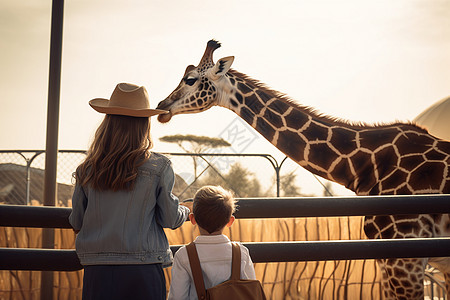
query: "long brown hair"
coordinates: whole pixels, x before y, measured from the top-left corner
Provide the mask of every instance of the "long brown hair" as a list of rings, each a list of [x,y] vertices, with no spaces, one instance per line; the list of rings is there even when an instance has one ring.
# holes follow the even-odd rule
[[[131,190],[134,186],[135,181],[138,173],[138,167],[143,164],[150,154],[149,150],[152,146],[150,131],[150,118],[144,117],[133,117],[118,115],[106,115],[104,119],[96,131],[94,139],[87,153],[86,159],[78,166],[76,174],[76,179],[79,184],[83,186],[88,185],[95,189],[102,190]]]

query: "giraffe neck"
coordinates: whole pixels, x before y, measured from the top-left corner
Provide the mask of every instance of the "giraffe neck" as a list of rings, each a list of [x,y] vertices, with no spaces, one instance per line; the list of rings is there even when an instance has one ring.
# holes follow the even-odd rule
[[[336,124],[329,123],[311,113],[309,109],[301,107],[292,103],[279,93],[263,87],[257,82],[231,69],[227,74],[232,88],[225,93],[219,105],[227,107],[238,115],[276,147],[293,160],[313,173],[327,179],[351,188],[352,184],[350,176],[346,179],[342,176],[334,177],[332,164],[340,155],[326,144],[331,130]]]
[[[397,162],[392,161],[396,156],[393,147],[388,147],[384,150],[384,145],[392,146],[394,140],[403,135],[409,130],[414,134],[420,130],[422,135],[427,132],[409,124],[396,124],[381,126],[369,126],[355,125],[333,118],[322,116],[315,113],[309,108],[297,105],[278,92],[268,89],[258,82],[234,70],[230,70],[226,75],[229,82],[218,104],[228,108],[236,113],[277,148],[293,160],[311,172],[324,178],[343,185],[358,194],[377,194],[383,192],[378,186],[382,179],[395,171]]]

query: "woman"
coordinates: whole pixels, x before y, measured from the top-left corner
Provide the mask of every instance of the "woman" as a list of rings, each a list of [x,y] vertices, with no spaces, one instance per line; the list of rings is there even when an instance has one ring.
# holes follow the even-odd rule
[[[150,117],[167,111],[150,109],[148,95],[144,87],[125,83],[119,83],[109,99],[95,98],[88,103],[98,112],[106,114],[103,121],[98,128],[85,160],[76,170],[76,183],[72,201],[73,208],[69,220],[77,234],[76,243],[76,251],[81,263],[84,267],[83,290],[83,299],[166,299],[166,289],[163,268],[172,265],[172,254],[163,228],[175,229],[183,224],[190,212],[187,207],[179,205],[179,201],[172,193],[174,182],[174,173],[169,159],[162,155],[150,152],[152,145],[150,134]]]

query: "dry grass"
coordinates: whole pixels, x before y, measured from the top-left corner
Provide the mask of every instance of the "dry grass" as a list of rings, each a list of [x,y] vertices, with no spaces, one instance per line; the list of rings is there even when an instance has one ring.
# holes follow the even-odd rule
[[[360,261],[293,262],[285,263],[261,263],[255,264],[257,278],[262,282],[268,299],[380,299],[379,273],[373,260]],[[349,239],[362,239],[362,217],[348,217],[343,218],[306,218],[237,220],[231,228],[225,230],[225,234],[233,240],[244,242],[303,241]],[[40,272],[30,271],[0,271],[0,299],[39,299],[40,279]],[[20,228],[0,228],[0,247],[40,248],[42,229]],[[55,299],[81,299],[82,270],[77,272],[54,272]],[[177,230],[165,230],[171,245],[190,243],[198,233],[197,229],[188,222]],[[55,229],[55,248],[62,249],[74,249],[74,234],[72,230],[62,229]],[[170,267],[165,271],[168,287],[170,283]]]

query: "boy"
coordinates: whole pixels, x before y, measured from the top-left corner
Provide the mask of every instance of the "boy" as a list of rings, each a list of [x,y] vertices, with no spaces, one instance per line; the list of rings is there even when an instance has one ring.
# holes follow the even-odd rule
[[[194,240],[200,261],[206,289],[217,285],[229,279],[231,275],[231,266],[232,246],[228,237],[222,234],[225,227],[230,227],[234,221],[235,201],[230,191],[228,191],[219,186],[205,186],[197,191],[194,197],[193,204],[193,212],[189,216],[193,225],[198,224],[200,235]],[[189,299],[198,299],[192,276],[188,255],[184,245],[175,254],[172,270],[172,280],[168,300]],[[241,253],[241,279],[256,279],[254,268],[248,250],[245,246],[240,245]]]

